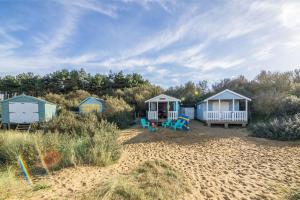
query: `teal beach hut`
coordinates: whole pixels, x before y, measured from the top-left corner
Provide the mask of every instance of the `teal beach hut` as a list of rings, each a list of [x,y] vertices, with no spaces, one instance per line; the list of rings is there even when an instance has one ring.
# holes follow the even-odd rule
[[[79,113],[84,114],[95,112],[100,113],[104,111],[104,101],[101,99],[93,97],[88,97],[82,101],[79,105]]]
[[[54,117],[56,113],[57,106],[54,104],[46,101],[42,99],[30,96],[25,95],[17,96],[1,101],[2,115],[2,123],[5,125],[10,126],[10,124],[28,124],[38,122],[44,122],[48,121]]]

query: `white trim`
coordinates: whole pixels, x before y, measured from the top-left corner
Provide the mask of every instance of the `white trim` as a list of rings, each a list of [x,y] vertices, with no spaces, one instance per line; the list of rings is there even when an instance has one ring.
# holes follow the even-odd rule
[[[229,92],[238,96],[242,98],[243,99],[245,99],[249,101],[253,101],[251,99],[235,92],[231,90],[227,89],[225,89],[225,90],[214,95],[204,100],[203,101],[203,102],[213,99],[213,98],[226,92]]]
[[[170,96],[163,94],[161,94],[157,96],[145,101],[146,103],[149,102],[169,102],[173,101],[177,102],[181,102],[181,100]]]

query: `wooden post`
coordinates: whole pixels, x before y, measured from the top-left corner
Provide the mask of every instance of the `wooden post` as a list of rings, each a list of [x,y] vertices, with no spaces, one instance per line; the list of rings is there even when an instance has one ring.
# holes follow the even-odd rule
[[[219,121],[221,118],[221,100],[219,98],[219,116],[218,114],[219,117]]]
[[[170,110],[169,105],[169,100],[167,103],[167,116],[169,120],[169,114]]]
[[[246,116],[246,121],[248,121],[248,102],[246,98],[245,102],[246,100],[245,105],[246,115],[245,118]]]
[[[208,99],[206,102],[206,121],[208,118]]]
[[[158,121],[158,100],[157,102],[157,108],[156,117]]]
[[[235,121],[235,112],[234,114],[235,108],[235,99],[233,99],[232,102],[232,107],[233,105],[232,110],[233,112],[231,116],[232,119],[230,120]]]

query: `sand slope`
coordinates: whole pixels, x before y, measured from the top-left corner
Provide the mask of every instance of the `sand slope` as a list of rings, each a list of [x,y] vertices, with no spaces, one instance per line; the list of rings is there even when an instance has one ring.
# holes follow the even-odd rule
[[[263,139],[251,138],[247,137],[246,129],[238,128],[225,129],[223,128],[210,128],[202,125],[198,122],[192,122],[192,131],[188,132],[179,131],[175,132],[168,129],[161,129],[155,133],[150,133],[146,130],[138,128],[123,130],[119,141],[123,143],[123,153],[121,159],[115,164],[106,168],[96,167],[81,167],[65,169],[55,173],[50,177],[42,177],[35,182],[46,183],[51,186],[49,189],[41,190],[33,193],[29,195],[31,199],[76,199],[80,197],[98,184],[120,174],[126,174],[132,169],[140,163],[144,161],[157,159],[165,161],[178,170],[181,171],[191,185],[191,193],[185,194],[185,199],[282,199],[287,191],[287,189],[300,187],[300,143],[271,141]]]

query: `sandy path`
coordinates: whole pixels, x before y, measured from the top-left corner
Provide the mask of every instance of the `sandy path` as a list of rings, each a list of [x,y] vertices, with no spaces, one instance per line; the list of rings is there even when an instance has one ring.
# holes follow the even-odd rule
[[[192,186],[191,193],[185,195],[187,199],[282,199],[287,189],[300,187],[300,143],[280,142],[246,137],[247,133],[245,129],[237,129],[211,128],[203,126],[197,122],[192,123],[192,131],[188,132],[173,131],[166,129],[161,129],[155,133],[150,133],[146,130],[138,129],[128,129],[122,132],[119,140],[124,143],[122,158],[115,164],[106,168],[94,167],[82,167],[65,169],[55,173],[52,177],[43,177],[37,182],[45,182],[52,187],[48,189],[39,191],[32,193],[31,199],[76,199],[98,184],[111,178],[119,174],[125,174],[144,161],[157,159],[165,161],[183,173],[187,180]]]

